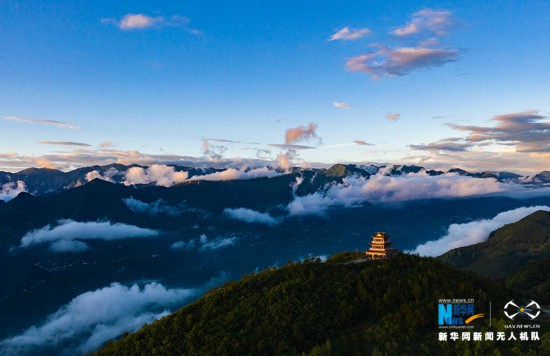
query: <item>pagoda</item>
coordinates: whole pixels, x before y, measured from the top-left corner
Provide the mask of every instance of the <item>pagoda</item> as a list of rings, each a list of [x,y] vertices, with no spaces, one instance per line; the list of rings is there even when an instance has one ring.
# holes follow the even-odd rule
[[[393,257],[397,254],[398,250],[395,248],[390,248],[393,242],[389,241],[390,236],[383,232],[378,232],[372,236],[372,240],[370,243],[371,246],[369,250],[365,251],[367,258],[371,260],[381,259],[385,259]]]

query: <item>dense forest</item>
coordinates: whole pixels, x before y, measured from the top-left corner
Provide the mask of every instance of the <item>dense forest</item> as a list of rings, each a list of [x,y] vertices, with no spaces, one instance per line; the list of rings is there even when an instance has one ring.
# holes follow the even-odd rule
[[[239,282],[229,282],[207,293],[203,298],[160,320],[105,346],[97,355],[207,354],[228,355],[252,355],[288,354],[331,355],[355,354],[392,355],[401,354],[420,355],[517,354],[536,355],[550,352],[550,334],[545,323],[541,332],[541,341],[438,341],[437,306],[439,298],[473,298],[480,313],[490,302],[496,306],[490,328],[488,317],[476,321],[476,331],[504,331],[505,322],[501,308],[509,299],[526,297],[520,292],[511,290],[469,272],[460,271],[435,259],[402,254],[393,259],[367,262],[358,260],[363,254],[344,252],[329,258],[325,263],[312,259],[278,268],[269,268],[259,273],[243,276]]]

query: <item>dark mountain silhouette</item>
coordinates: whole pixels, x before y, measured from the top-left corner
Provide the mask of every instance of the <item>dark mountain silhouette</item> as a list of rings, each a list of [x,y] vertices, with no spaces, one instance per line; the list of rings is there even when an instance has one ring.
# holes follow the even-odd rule
[[[526,217],[515,223],[506,225],[491,233],[488,240],[482,243],[454,249],[440,256],[439,259],[462,269],[469,270],[486,277],[493,278],[503,278],[527,266],[528,262],[542,259],[550,256],[550,212],[538,211]]]
[[[350,263],[336,256],[323,263],[311,260],[244,276],[239,282],[229,282],[207,293],[205,297],[158,321],[105,346],[97,355],[152,354],[166,355],[179,354],[305,354],[314,355],[345,354],[421,354],[425,355],[490,354],[495,350],[506,353],[516,346],[520,352],[545,352],[538,343],[513,344],[509,343],[480,342],[447,343],[437,341],[437,300],[446,296],[466,296],[475,299],[477,311],[485,311],[490,301],[496,305],[501,305],[511,298],[522,298],[521,293],[512,291],[469,273],[459,271],[436,260],[407,255],[399,255],[390,260],[356,263]],[[491,329],[483,318],[477,325],[485,330],[496,330],[501,327],[495,320]],[[353,254],[346,254],[347,258],[358,258]]]

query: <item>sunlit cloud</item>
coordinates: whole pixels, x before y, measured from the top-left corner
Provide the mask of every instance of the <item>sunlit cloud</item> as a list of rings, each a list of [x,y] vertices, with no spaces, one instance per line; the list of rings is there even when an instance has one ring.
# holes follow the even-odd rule
[[[393,35],[399,37],[403,37],[423,35],[443,37],[448,34],[449,30],[456,26],[457,22],[450,11],[444,10],[439,10],[425,9],[412,14],[412,20],[402,27],[397,28],[390,33]]]
[[[459,54],[458,50],[450,49],[443,49],[416,47],[404,47],[392,48],[378,44],[370,45],[376,48],[376,50],[351,58],[346,63],[346,68],[351,71],[362,71],[371,74],[373,79],[378,79],[383,77],[402,76],[409,74],[413,71],[441,66],[448,62],[457,61]]]
[[[347,109],[351,109],[352,107],[351,105],[345,102],[334,102],[333,105],[338,108]]]
[[[100,148],[106,149],[107,148],[113,147],[114,145],[112,141],[107,140],[105,141],[100,144]]]
[[[311,122],[306,126],[300,126],[293,128],[287,129],[285,135],[285,143],[290,144],[306,140],[307,141],[311,139],[316,139],[321,143],[321,138],[317,135],[316,131],[318,127],[316,123]]]
[[[88,147],[92,146],[91,145],[84,143],[75,142],[65,141],[39,141],[38,143],[42,144],[51,145],[70,146]]]
[[[514,146],[518,152],[541,152],[550,153],[550,120],[545,116],[534,110],[527,111],[494,116],[491,120],[495,125],[491,127],[450,124],[450,127],[457,130],[470,132],[465,141],[472,143],[482,143],[490,142],[498,144]]]
[[[101,23],[114,25],[120,29],[125,31],[149,29],[149,28],[170,27],[178,27],[183,29],[187,32],[197,36],[204,34],[200,30],[188,27],[190,22],[189,18],[183,16],[175,15],[169,17],[157,16],[149,16],[142,13],[136,14],[130,13],[125,15],[119,20],[112,18],[105,18],[101,20]]]
[[[367,28],[355,29],[349,27],[345,27],[331,35],[327,40],[329,41],[342,40],[346,41],[355,40],[366,37],[372,34],[371,30]]]
[[[367,141],[361,140],[355,140],[354,143],[358,145],[367,146],[374,146],[374,144],[370,143],[365,142]]]
[[[70,129],[77,130],[80,128],[79,127],[69,122],[58,121],[54,120],[36,119],[32,119],[24,118],[13,116],[7,116],[3,119],[7,120],[23,122],[30,123],[36,123],[53,125],[60,128],[65,128]]]

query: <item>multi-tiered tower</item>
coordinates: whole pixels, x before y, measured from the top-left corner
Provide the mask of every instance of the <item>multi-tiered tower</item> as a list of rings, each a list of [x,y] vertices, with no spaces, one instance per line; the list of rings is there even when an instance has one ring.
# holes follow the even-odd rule
[[[383,259],[390,258],[396,255],[398,251],[396,248],[391,248],[392,243],[389,239],[389,235],[383,232],[378,232],[372,236],[372,240],[370,243],[371,246],[369,250],[365,251],[367,258],[372,260],[379,259]]]

